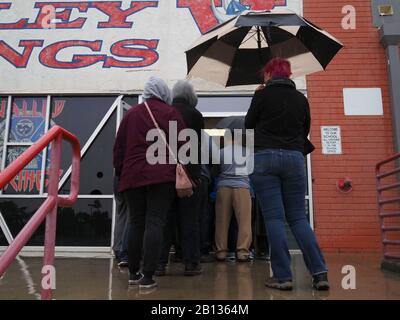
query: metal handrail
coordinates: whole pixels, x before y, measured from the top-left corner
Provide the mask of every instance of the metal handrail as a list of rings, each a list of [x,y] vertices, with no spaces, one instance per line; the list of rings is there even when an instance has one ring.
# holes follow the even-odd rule
[[[45,201],[19,233],[0,257],[0,277],[1,277],[46,217],[44,252],[44,256],[42,273],[43,275],[41,297],[44,301],[52,298],[53,286],[43,286],[43,280],[47,279],[50,275],[46,273],[49,266],[54,269],[54,260],[57,212],[58,207],[68,207],[73,206],[77,198],[79,190],[80,166],[80,145],[79,141],[73,134],[58,126],[54,126],[40,139],[35,144],[30,147],[6,168],[0,174],[0,189],[4,188],[9,182],[45,148],[51,143],[51,157],[48,192],[48,197]],[[68,141],[72,146],[72,162],[71,185],[71,191],[68,197],[58,196],[58,189],[61,154],[61,146],[62,140]]]
[[[400,211],[384,211],[384,204],[396,203],[400,203],[400,196],[396,197],[388,198],[383,198],[383,192],[389,190],[397,189],[400,185],[400,182],[392,183],[384,185],[382,181],[385,177],[396,176],[400,172],[400,168],[396,164],[396,160],[400,159],[400,152],[376,164],[376,173],[377,195],[378,210],[380,222],[381,233],[383,248],[384,258],[389,259],[393,259],[400,260],[400,254],[393,252],[388,252],[388,245],[396,245],[400,246],[400,240],[391,240],[387,239],[386,233],[389,232],[400,231],[400,225],[398,226],[391,225],[389,226],[385,225],[385,218],[400,217]],[[395,168],[393,169],[382,172],[382,166],[386,164],[392,163],[393,161],[395,164]]]

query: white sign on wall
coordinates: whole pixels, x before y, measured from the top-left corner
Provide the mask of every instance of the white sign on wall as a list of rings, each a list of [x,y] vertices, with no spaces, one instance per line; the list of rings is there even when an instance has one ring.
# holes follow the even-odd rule
[[[229,16],[233,17],[232,8],[242,8],[259,10],[288,8],[302,15],[302,0],[137,0],[124,0],[116,1],[94,0],[89,1],[79,0],[70,1],[58,0],[0,0],[0,94],[31,93],[119,93],[140,91],[151,74],[160,76],[170,84],[178,80],[186,77],[186,58],[184,53],[197,38]],[[204,82],[195,85],[198,90],[218,91],[224,88]]]
[[[343,88],[344,105],[345,115],[352,116],[369,116],[367,115],[376,116],[383,115],[383,105],[381,88]]]
[[[321,133],[322,149],[322,153],[327,155],[334,154],[342,154],[341,130],[340,126],[321,126]]]

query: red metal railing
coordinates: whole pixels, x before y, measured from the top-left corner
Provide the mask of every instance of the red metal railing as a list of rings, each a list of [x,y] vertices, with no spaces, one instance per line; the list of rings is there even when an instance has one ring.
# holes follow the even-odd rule
[[[54,259],[56,228],[57,210],[58,206],[65,207],[73,206],[77,198],[79,190],[80,164],[80,144],[78,139],[72,134],[58,126],[55,126],[37,142],[29,148],[0,173],[0,189],[10,182],[25,166],[45,148],[51,143],[51,159],[48,192],[48,197],[45,201],[19,233],[7,249],[0,257],[0,276],[2,276],[24,246],[29,240],[46,217],[44,252],[44,266],[54,266]],[[58,195],[59,174],[61,155],[61,144],[63,139],[71,143],[72,149],[71,194],[67,197],[62,197]],[[41,299],[47,300],[52,298],[52,290],[51,285],[43,287],[42,283]]]
[[[400,259],[400,249],[395,252],[391,252],[388,250],[388,246],[400,246],[400,240],[396,240],[400,237],[396,237],[396,239],[388,239],[387,234],[389,232],[393,232],[400,231],[400,221],[395,221],[390,224],[386,222],[389,218],[400,218],[400,199],[399,194],[389,198],[385,198],[383,195],[383,191],[396,190],[399,192],[398,188],[400,187],[399,177],[400,171],[400,167],[397,166],[398,159],[400,159],[400,153],[399,153],[391,157],[378,163],[376,166],[376,175],[378,208],[381,228],[382,242],[383,244],[384,258],[389,259]],[[384,206],[388,204],[396,204],[396,202],[399,206],[397,209],[393,209],[389,211],[384,211]],[[383,183],[382,179],[395,176],[397,182],[388,184]],[[394,163],[395,168],[383,172],[382,166]]]

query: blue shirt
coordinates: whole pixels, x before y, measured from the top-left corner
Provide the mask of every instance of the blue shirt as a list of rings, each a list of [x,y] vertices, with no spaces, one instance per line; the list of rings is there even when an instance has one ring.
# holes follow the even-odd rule
[[[246,148],[239,145],[230,144],[220,150],[220,173],[218,179],[218,190],[220,187],[243,188],[250,189],[250,182],[248,174],[246,156],[247,158]]]

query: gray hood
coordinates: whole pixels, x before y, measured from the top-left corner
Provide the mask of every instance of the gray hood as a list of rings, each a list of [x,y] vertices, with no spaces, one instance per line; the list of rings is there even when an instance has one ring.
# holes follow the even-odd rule
[[[145,86],[143,94],[143,100],[147,100],[151,98],[157,98],[163,101],[168,104],[172,104],[172,97],[171,92],[165,81],[159,78],[153,76],[151,77],[150,77]]]

